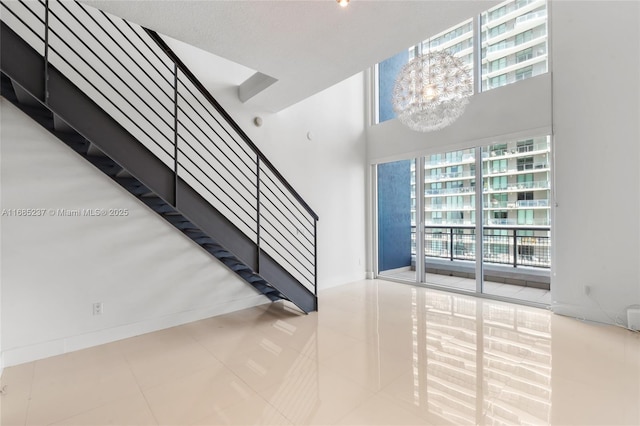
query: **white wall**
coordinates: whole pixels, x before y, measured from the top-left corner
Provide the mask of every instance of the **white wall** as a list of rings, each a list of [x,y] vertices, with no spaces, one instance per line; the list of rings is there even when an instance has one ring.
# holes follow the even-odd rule
[[[625,307],[640,303],[640,174],[640,3],[636,1],[617,2],[603,1],[586,1],[574,2],[554,1],[552,5],[552,55],[554,75],[553,113],[555,138],[556,207],[554,224],[555,242],[555,274],[552,280],[552,295],[556,305],[554,311],[599,321],[626,323]],[[589,296],[585,294],[584,286],[592,288]]]
[[[9,366],[200,319],[266,302],[265,298],[182,234],[13,106],[2,97],[0,101],[1,113],[2,209],[38,208],[50,209],[114,208],[129,209],[129,217],[57,217],[46,213],[44,217],[25,217],[5,216],[1,218],[2,247],[1,294],[1,343],[5,364]],[[103,302],[104,314],[92,316],[93,302]]]
[[[4,356],[2,342],[2,280],[2,276],[1,271],[3,270],[2,255],[2,242],[3,238],[2,231],[2,217],[0,214],[0,378],[4,368]],[[3,207],[2,198],[2,171],[0,167],[0,211],[0,213]],[[2,165],[2,150],[1,148],[2,144],[1,135],[0,136],[0,166]],[[0,107],[0,121],[2,118],[2,110]]]
[[[319,288],[325,288],[364,278],[365,236],[365,188],[366,148],[364,128],[364,81],[361,73],[278,113],[273,114],[252,110],[250,104],[238,105],[235,89],[216,93],[220,102],[241,125],[259,148],[301,195],[319,216],[317,235],[318,241],[318,272]],[[262,127],[256,127],[249,124],[255,115],[259,115],[264,119]]]

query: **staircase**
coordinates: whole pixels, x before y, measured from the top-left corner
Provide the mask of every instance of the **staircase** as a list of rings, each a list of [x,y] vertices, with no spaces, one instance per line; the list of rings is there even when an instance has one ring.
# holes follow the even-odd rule
[[[1,0],[1,94],[37,122],[235,273],[271,301],[288,300],[306,313],[317,310],[316,226],[318,217],[211,95],[156,33],[75,2],[45,1],[7,1]]]

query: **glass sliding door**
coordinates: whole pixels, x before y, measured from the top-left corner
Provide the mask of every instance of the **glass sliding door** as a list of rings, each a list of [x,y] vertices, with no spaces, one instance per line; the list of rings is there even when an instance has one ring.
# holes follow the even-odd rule
[[[433,285],[443,286],[471,292],[476,292],[475,258],[476,254],[475,229],[476,218],[475,209],[476,164],[474,148],[428,155],[424,160],[424,193],[423,197],[424,209],[424,282]]]
[[[550,303],[550,170],[550,137],[544,136],[491,144],[482,148],[483,266],[483,280],[482,291],[487,294],[537,303]]]
[[[550,136],[507,140],[480,147],[431,154],[421,158],[381,164],[377,167],[377,219],[378,276],[426,284],[466,292],[487,294],[498,298],[517,299],[531,303],[550,304],[550,271],[551,265],[550,236],[551,183]]]
[[[380,164],[377,167],[377,266],[378,274],[382,277],[416,282],[415,253],[416,208],[415,187],[415,160],[405,160]]]

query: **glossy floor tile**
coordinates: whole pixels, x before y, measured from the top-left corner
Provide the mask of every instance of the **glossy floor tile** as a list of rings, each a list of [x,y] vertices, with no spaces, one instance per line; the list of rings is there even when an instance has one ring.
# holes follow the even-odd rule
[[[640,425],[640,335],[617,327],[586,323],[539,309],[390,282],[360,281],[320,292],[320,312],[304,316],[286,303],[269,304],[121,341],[5,369],[0,384],[5,390],[0,398],[0,422],[3,426],[24,425],[455,425],[471,424],[536,425]]]

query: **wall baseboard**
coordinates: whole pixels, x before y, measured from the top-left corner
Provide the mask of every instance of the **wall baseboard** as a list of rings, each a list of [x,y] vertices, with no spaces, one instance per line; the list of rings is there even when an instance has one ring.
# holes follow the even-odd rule
[[[177,313],[156,318],[141,322],[129,324],[84,334],[50,341],[32,345],[5,350],[2,354],[0,360],[0,375],[3,367],[9,367],[96,346],[140,335],[173,327],[200,320],[264,304],[269,303],[261,294],[256,296],[227,302],[217,306]]]

